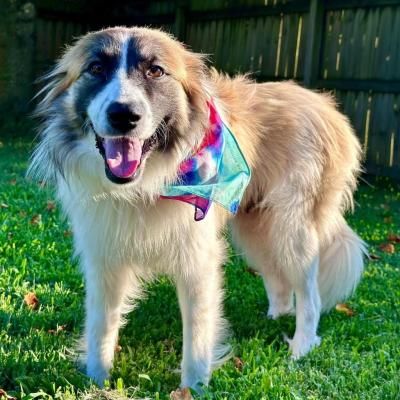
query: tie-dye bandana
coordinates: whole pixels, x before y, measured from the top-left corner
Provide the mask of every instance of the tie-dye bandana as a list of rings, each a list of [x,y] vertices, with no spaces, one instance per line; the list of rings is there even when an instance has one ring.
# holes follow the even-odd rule
[[[180,174],[179,181],[165,188],[162,194],[161,198],[174,199],[189,203],[195,206],[195,221],[204,219],[213,201],[217,203],[234,214],[237,212],[242,197],[250,179],[250,169],[232,133],[222,120],[212,102],[208,102],[210,125],[202,143],[197,151],[180,165]]]

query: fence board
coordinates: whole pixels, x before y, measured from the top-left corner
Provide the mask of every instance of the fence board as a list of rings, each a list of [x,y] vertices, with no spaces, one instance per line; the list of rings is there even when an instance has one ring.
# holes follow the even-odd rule
[[[382,79],[387,80],[400,79],[400,72],[398,54],[400,43],[399,25],[400,21],[400,7],[389,7],[375,8],[368,11],[363,9],[349,9],[338,11],[328,11],[328,32],[326,32],[327,40],[325,44],[325,51],[323,62],[324,77],[330,78],[359,79]],[[340,68],[336,68],[335,56],[338,54],[340,59]]]

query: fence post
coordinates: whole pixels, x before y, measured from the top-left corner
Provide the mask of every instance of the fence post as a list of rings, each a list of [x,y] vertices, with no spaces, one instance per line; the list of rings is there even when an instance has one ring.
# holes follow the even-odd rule
[[[177,1],[176,2],[175,17],[174,26],[174,33],[177,38],[181,41],[185,41],[186,37],[187,14],[187,6],[185,1],[179,0]]]
[[[308,87],[315,87],[319,76],[321,56],[323,35],[325,24],[324,0],[310,0],[309,19],[309,25],[307,41],[307,47],[305,60],[304,77],[304,85]]]

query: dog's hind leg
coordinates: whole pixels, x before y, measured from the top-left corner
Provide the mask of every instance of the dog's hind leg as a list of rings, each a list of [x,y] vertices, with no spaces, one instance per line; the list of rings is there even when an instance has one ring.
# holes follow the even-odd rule
[[[192,267],[190,272],[177,277],[177,288],[183,326],[183,350],[181,387],[190,387],[201,392],[201,384],[207,385],[211,374],[212,368],[222,361],[229,350],[228,346],[221,346],[220,343],[223,338],[225,322],[221,316],[222,312],[222,280],[220,268],[221,257],[205,254],[201,256],[202,262],[198,265]]]
[[[235,246],[247,262],[260,273],[263,279],[269,302],[268,313],[269,317],[276,319],[280,316],[289,314],[294,315],[293,294],[293,288],[286,275],[286,271],[272,259],[273,248],[273,242],[269,239],[270,233],[270,228],[267,215],[258,211],[249,213],[239,212],[234,222],[231,226],[232,238]],[[265,219],[266,223],[259,223]]]
[[[293,291],[295,295],[296,330],[294,337],[289,342],[293,358],[298,358],[305,354],[313,347],[320,343],[320,339],[317,335],[317,330],[321,307],[319,291],[317,279],[319,259],[318,255],[318,236],[314,227],[299,217],[290,222],[289,228],[287,223],[283,223],[286,212],[269,216],[265,213],[255,211],[251,213],[239,213],[232,227],[233,240],[241,250],[245,258],[262,274],[269,300],[269,307],[268,314],[273,318],[286,314],[293,314]]]
[[[283,315],[294,315],[295,311],[292,285],[287,278],[283,270],[277,267],[269,267],[267,263],[258,269],[262,275],[269,302],[268,312],[268,316],[273,319],[276,319]]]

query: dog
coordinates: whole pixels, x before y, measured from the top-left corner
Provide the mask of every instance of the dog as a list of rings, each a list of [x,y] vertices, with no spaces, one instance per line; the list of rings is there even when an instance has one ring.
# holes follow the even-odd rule
[[[293,358],[302,357],[321,342],[317,332],[320,315],[353,293],[362,274],[365,244],[346,223],[343,213],[352,206],[362,155],[361,147],[346,117],[339,112],[331,96],[306,89],[293,82],[256,83],[245,76],[230,77],[207,67],[205,57],[189,50],[170,35],[159,30],[139,27],[116,27],[86,34],[65,52],[52,71],[46,75],[37,114],[43,120],[40,141],[31,158],[30,174],[55,183],[58,197],[73,227],[75,252],[79,257],[86,284],[85,358],[87,375],[101,386],[112,368],[115,344],[123,318],[140,296],[142,284],[161,274],[170,275],[176,285],[183,322],[183,354],[181,366],[181,386],[198,390],[209,382],[211,372],[230,351],[225,343],[226,323],[222,315],[223,292],[221,267],[225,260],[226,246],[223,230],[228,225],[234,247],[263,278],[269,302],[268,316],[275,319],[288,313],[297,316],[294,337],[287,340]],[[179,182],[181,164],[196,153],[210,126],[210,104],[232,134],[252,175],[234,215],[213,201],[203,218],[193,218],[193,205],[164,195],[165,188]]]

